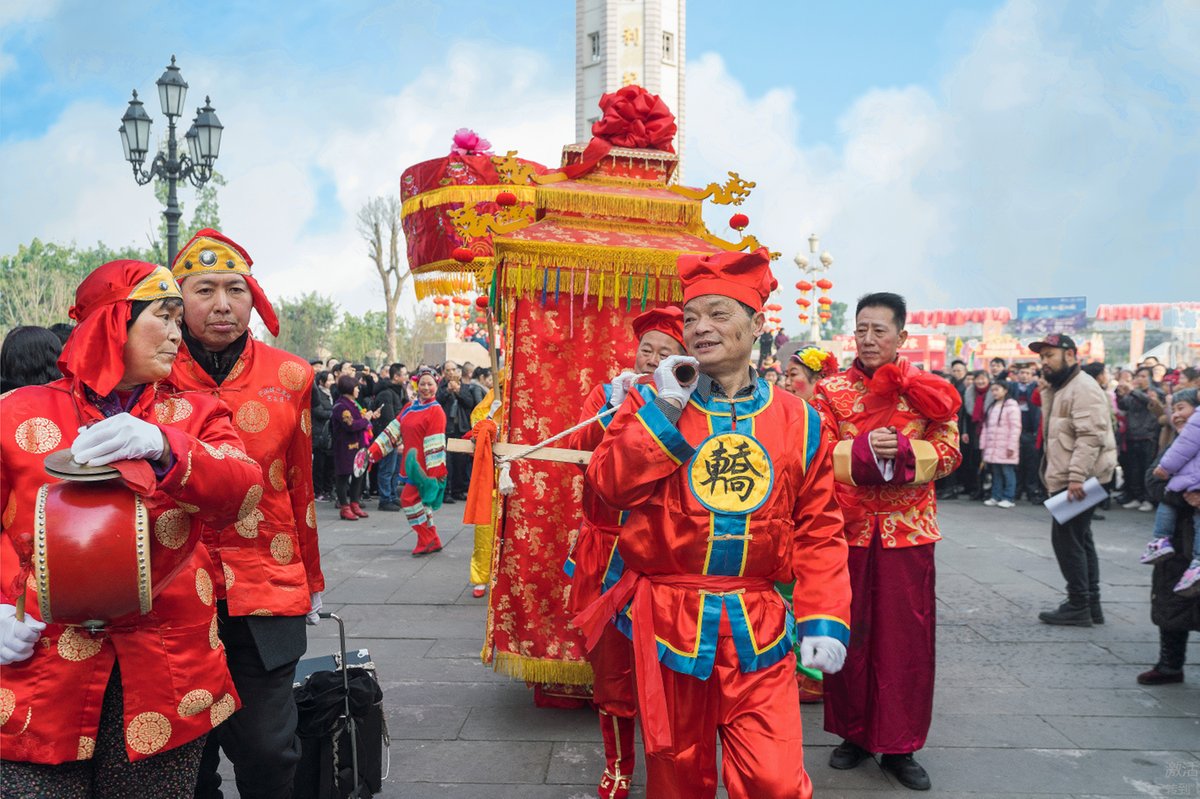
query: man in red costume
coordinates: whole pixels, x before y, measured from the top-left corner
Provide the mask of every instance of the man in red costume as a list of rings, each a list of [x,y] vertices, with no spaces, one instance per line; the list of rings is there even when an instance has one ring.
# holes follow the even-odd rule
[[[320,565],[312,475],[311,410],[312,369],[305,360],[256,340],[248,332],[251,309],[257,310],[272,335],[278,335],[278,319],[250,270],[253,263],[244,249],[216,230],[204,229],[182,248],[172,267],[184,296],[184,341],[171,378],[178,386],[219,396],[230,408],[248,454],[262,469],[265,490],[256,511],[232,526],[205,529],[205,541],[216,565],[216,590],[221,637],[244,707],[208,740],[197,789],[197,797],[221,797],[217,770],[220,748],[233,763],[238,790],[243,799],[290,797],[301,746],[295,734],[297,714],[291,690],[295,665],[306,649],[305,620],[315,625],[324,583]]]
[[[586,655],[594,673],[593,698],[598,707],[606,764],[599,786],[599,799],[626,799],[635,761],[634,732],[635,701],[633,685],[632,654],[629,640],[609,624],[594,648]],[[572,551],[563,569],[573,578],[568,608],[575,614],[583,610],[621,577],[623,566],[616,544],[621,525],[627,515],[603,503],[585,482],[583,497],[583,520]],[[639,375],[651,375],[663,359],[684,353],[682,311],[674,307],[652,309],[636,317],[631,325],[639,342],[633,371],[625,370],[607,384],[599,384],[587,395],[579,421],[588,420],[607,408],[619,407]],[[595,450],[613,418],[609,415],[566,438],[563,445],[569,449]]]
[[[764,323],[763,303],[776,286],[766,251],[680,257],[679,269],[684,288],[684,341],[691,356],[671,356],[660,363],[650,384],[630,392],[592,457],[586,479],[601,501],[630,513],[617,540],[625,571],[614,587],[576,618],[593,646],[613,617],[633,640],[638,700],[647,759],[647,797],[706,799],[716,794],[716,738],[721,736],[724,783],[731,799],[811,796],[812,787],[804,768],[793,637],[800,636],[803,663],[831,673],[840,669],[849,635],[850,594],[841,516],[834,494],[832,468],[818,413],[804,402],[754,377],[750,356]],[[775,589],[774,582],[795,579],[794,614]],[[699,375],[675,372],[685,364]]]
[[[934,685],[935,593],[934,543],[939,540],[934,481],[951,473],[960,463],[956,417],[962,401],[951,383],[917,369],[896,354],[907,336],[905,299],[893,293],[875,293],[858,300],[855,333],[858,357],[848,371],[819,381],[813,400],[836,443],[833,456],[838,498],[845,518],[845,537],[850,545],[849,565],[854,599],[851,612],[855,622],[844,670],[825,681],[825,728],[845,739],[832,753],[830,765],[841,770],[855,767],[874,752],[882,753],[881,765],[907,787],[918,791],[930,788],[929,776],[911,754],[924,745],[931,717]]]

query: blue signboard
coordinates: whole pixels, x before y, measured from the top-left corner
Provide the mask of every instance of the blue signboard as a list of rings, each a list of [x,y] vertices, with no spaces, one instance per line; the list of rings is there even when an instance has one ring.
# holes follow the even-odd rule
[[[1017,331],[1022,334],[1043,334],[1055,332],[1072,333],[1083,330],[1087,323],[1087,304],[1086,297],[1054,297],[1050,298],[1023,298],[1017,300]]]

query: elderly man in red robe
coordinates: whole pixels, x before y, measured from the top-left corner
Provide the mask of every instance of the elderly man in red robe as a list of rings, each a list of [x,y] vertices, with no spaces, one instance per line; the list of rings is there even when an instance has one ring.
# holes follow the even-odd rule
[[[849,634],[849,583],[841,515],[835,497],[828,438],[821,435],[820,417],[808,404],[756,377],[750,365],[751,353],[764,325],[763,304],[776,285],[765,249],[754,252],[680,257],[679,270],[684,289],[684,341],[691,356],[667,357],[654,372],[653,385],[641,384],[626,398],[589,463],[586,482],[603,502],[630,513],[617,538],[625,570],[617,584],[576,618],[592,646],[612,619],[633,640],[638,704],[647,759],[647,796],[657,799],[709,799],[716,794],[716,741],[721,738],[723,781],[731,799],[807,799],[813,790],[804,766],[793,638],[799,636],[804,664],[832,674],[841,667]],[[797,581],[791,608],[775,589],[775,581]]]
[[[628,796],[635,759],[634,730],[635,706],[632,653],[629,640],[609,624],[587,657],[594,673],[593,698],[598,707],[606,764],[598,789],[599,799],[624,799]],[[585,483],[582,524],[564,569],[573,579],[568,609],[577,614],[619,579],[624,569],[616,548],[617,538],[626,514],[607,505]],[[675,306],[648,310],[633,320],[632,327],[639,341],[633,370],[623,371],[607,384],[597,385],[585,398],[580,422],[595,416],[607,408],[619,407],[639,376],[652,374],[663,359],[684,353],[682,311]],[[607,416],[571,435],[564,443],[568,449],[595,450],[613,417]]]
[[[907,336],[905,299],[890,292],[864,295],[857,304],[855,335],[859,356],[847,372],[820,380],[813,399],[836,443],[833,454],[838,499],[844,515],[853,597],[851,613],[855,621],[844,670],[825,681],[825,728],[845,739],[832,753],[829,765],[838,769],[852,769],[875,752],[882,753],[881,764],[905,786],[918,791],[930,788],[929,776],[911,754],[924,746],[931,718],[934,683],[935,595],[934,543],[939,540],[934,481],[951,473],[960,463],[956,418],[961,401],[951,383],[915,368],[897,353]]]

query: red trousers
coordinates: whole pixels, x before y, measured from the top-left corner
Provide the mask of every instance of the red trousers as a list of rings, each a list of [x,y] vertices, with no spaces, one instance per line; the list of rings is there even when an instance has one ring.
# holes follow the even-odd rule
[[[711,799],[717,791],[716,744],[719,734],[722,748],[722,778],[730,799],[810,799],[813,786],[804,768],[799,697],[794,674],[796,667],[794,654],[769,667],[752,673],[741,673],[732,637],[722,633],[718,640],[713,672],[706,681],[662,668],[674,750],[647,758],[647,797],[654,799]]]
[[[593,698],[598,708],[611,715],[631,719],[637,713],[633,679],[633,660],[632,643],[612,625],[608,624],[597,644],[586,656],[594,672]],[[573,614],[585,608],[602,593],[604,575],[609,567],[617,536],[585,520],[580,530],[572,556],[575,566],[568,607]]]
[[[909,754],[924,747],[931,720],[934,691],[936,615],[934,545],[883,550],[877,532],[869,547],[850,547],[848,563],[853,594],[851,609],[852,627],[845,665],[838,674],[824,676],[825,729],[874,753]]]

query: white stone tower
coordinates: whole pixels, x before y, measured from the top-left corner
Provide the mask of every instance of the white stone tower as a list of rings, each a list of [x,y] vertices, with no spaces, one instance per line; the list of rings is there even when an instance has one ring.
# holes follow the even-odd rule
[[[660,96],[675,115],[678,128],[674,146],[680,157],[680,172],[683,164],[685,107],[685,26],[686,0],[576,0],[576,141],[584,144],[591,139],[591,125],[599,117],[598,104],[602,94],[614,91],[627,84],[635,83]]]

